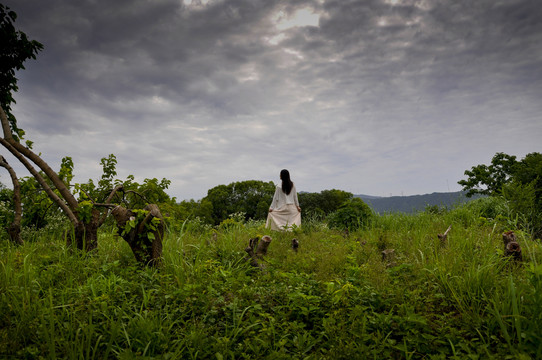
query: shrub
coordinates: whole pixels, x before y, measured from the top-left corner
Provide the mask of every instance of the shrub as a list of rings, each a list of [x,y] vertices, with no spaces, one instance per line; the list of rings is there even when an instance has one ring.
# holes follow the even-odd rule
[[[499,216],[506,216],[507,214],[505,203],[505,201],[502,197],[498,197],[484,197],[468,202],[465,206],[465,208],[472,212],[473,217],[482,217],[490,219],[495,219]]]
[[[367,225],[373,214],[373,210],[359,198],[352,198],[341,205],[338,210],[329,216],[328,221],[328,226],[332,228],[352,231],[362,227],[362,226]]]
[[[536,237],[542,237],[542,209],[537,207],[536,192],[536,181],[526,184],[522,184],[516,181],[514,181],[503,186],[503,196],[507,201],[508,208],[510,212],[510,216],[519,220],[519,226]]]

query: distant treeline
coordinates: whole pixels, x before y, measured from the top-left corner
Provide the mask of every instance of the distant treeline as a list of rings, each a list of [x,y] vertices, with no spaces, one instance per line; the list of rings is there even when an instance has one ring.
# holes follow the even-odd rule
[[[242,214],[246,220],[252,219],[257,220],[265,219],[275,190],[275,183],[253,180],[244,181],[231,183],[227,185],[219,185],[209,190],[206,197],[198,201],[184,201],[180,204],[181,210],[180,218],[198,217],[204,222],[216,225],[227,219],[233,214]],[[424,210],[428,207],[449,208],[472,199],[468,199],[464,192],[436,193],[424,195],[379,198],[363,195],[355,195],[349,192],[335,189],[329,189],[317,193],[301,192],[298,195],[303,217],[324,218],[338,210],[341,206],[354,198],[360,198],[377,213],[398,212],[410,213]]]
[[[248,180],[224,185],[219,185],[209,190],[206,197],[198,201],[184,201],[180,203],[180,218],[198,217],[204,222],[216,225],[227,219],[233,214],[243,214],[245,220],[261,220],[266,218],[275,190],[275,184],[271,182],[266,182],[254,180]],[[300,192],[298,196],[303,216],[324,217],[335,211],[343,204],[355,196],[351,193],[340,190],[333,189],[314,193]]]

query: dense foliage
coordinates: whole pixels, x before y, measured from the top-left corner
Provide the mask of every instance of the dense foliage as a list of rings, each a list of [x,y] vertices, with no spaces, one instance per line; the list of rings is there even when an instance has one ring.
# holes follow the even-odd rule
[[[238,214],[242,214],[246,220],[261,220],[266,219],[275,189],[273,182],[267,182],[252,180],[237,182],[226,185],[219,185],[209,190],[207,196],[198,201],[183,201],[179,204],[177,213],[182,220],[191,219],[197,217],[205,223],[216,225]],[[319,193],[312,193],[302,192],[298,194],[299,201],[302,212],[304,218],[317,219],[323,219],[332,213],[338,210],[340,206],[353,197],[351,193],[340,190],[333,189],[331,190],[324,190]]]
[[[11,104],[15,103],[12,93],[18,90],[16,74],[14,73],[18,70],[24,69],[23,63],[29,59],[35,59],[38,52],[43,49],[43,45],[34,40],[29,40],[24,32],[15,29],[14,22],[18,15],[8,7],[0,3],[0,102],[0,106],[5,110],[14,133],[20,137],[24,133],[16,127],[16,118],[11,113]]]
[[[330,228],[352,231],[369,224],[369,222],[373,216],[373,210],[359,198],[352,198],[341,205],[338,210],[330,215],[328,219],[328,224]]]
[[[427,359],[540,358],[542,354],[542,288],[541,245],[515,227],[515,219],[506,216],[505,199],[490,196],[449,211],[375,216],[370,225],[347,234],[329,229],[321,222],[306,222],[293,233],[271,233],[273,240],[264,261],[265,271],[250,267],[244,251],[249,238],[266,233],[261,222],[238,219],[228,227],[206,225],[196,219],[187,221],[179,231],[171,232],[166,236],[162,268],[157,269],[141,268],[135,261],[126,243],[105,230],[100,233],[100,245],[92,254],[74,253],[67,249],[61,236],[49,231],[17,248],[7,241],[0,242],[0,358],[126,359],[131,358],[167,359],[226,358],[277,359],[347,359],[360,358]],[[524,262],[515,264],[503,256],[501,233],[508,230],[515,230],[523,250]],[[452,225],[447,246],[442,247],[437,236]],[[301,245],[296,253],[290,249],[290,239],[295,236]],[[381,252],[393,248],[396,258],[383,260]]]
[[[353,197],[353,194],[345,191],[334,189],[329,190],[324,190],[319,193],[299,193],[299,198],[300,206],[303,210],[303,215],[311,217],[322,218],[338,210],[340,206]]]
[[[69,157],[63,158],[58,173],[64,183],[71,188],[78,199],[80,205],[78,210],[80,216],[88,221],[95,203],[103,202],[115,187],[122,186],[122,191],[117,192],[112,201],[116,204],[121,204],[135,210],[142,209],[149,203],[157,204],[168,218],[179,218],[179,209],[175,198],[170,197],[166,192],[171,182],[166,179],[144,179],[142,183],[135,181],[134,175],[130,175],[125,179],[118,179],[116,169],[117,161],[115,155],[111,154],[101,159],[102,175],[97,181],[90,179],[84,184],[72,183],[74,167],[73,160]],[[23,211],[22,223],[23,231],[30,233],[41,230],[45,232],[52,230],[71,230],[71,225],[60,209],[49,197],[34,177],[24,177],[20,179]],[[6,229],[9,225],[13,217],[13,205],[12,190],[0,183],[0,238],[7,238]],[[111,227],[113,220],[109,217],[107,224]],[[55,189],[55,193],[59,192]]]
[[[518,161],[516,157],[502,153],[498,153],[493,157],[490,165],[483,164],[475,166],[465,172],[467,179],[458,182],[469,195],[479,193],[494,196],[501,196],[506,199],[512,212],[519,220],[524,228],[538,237],[542,237],[542,154],[534,152],[526,155],[523,159]]]
[[[206,221],[212,224],[217,224],[229,218],[231,214],[243,213],[246,219],[261,219],[266,217],[271,202],[275,191],[275,187],[273,183],[254,180],[246,180],[248,181],[236,182],[225,185],[219,185],[209,190],[206,197],[202,199],[202,209],[199,213]]]

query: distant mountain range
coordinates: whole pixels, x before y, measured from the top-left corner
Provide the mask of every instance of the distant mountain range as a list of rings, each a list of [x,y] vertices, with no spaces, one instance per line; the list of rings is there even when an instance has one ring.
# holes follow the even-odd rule
[[[402,196],[380,197],[360,194],[353,197],[359,197],[373,209],[376,213],[391,213],[396,212],[413,213],[424,210],[428,206],[435,206],[451,208],[459,204],[467,202],[480,197],[479,195],[468,198],[466,196],[466,192],[461,191],[457,192],[435,193],[430,194],[407,196]]]

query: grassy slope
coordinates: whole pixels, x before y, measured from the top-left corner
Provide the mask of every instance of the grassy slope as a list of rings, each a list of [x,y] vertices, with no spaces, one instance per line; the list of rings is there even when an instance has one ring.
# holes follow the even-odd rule
[[[347,236],[326,229],[322,224],[308,222],[295,234],[274,233],[264,272],[251,268],[244,259],[248,238],[265,233],[261,223],[235,224],[217,230],[216,241],[212,241],[212,230],[197,223],[188,223],[180,229],[170,231],[165,243],[163,267],[159,270],[137,268],[128,246],[109,233],[101,233],[98,253],[86,255],[66,250],[61,239],[44,239],[16,248],[4,241],[0,246],[0,358],[67,358],[71,359],[136,358],[176,359],[181,358],[328,358],[435,358],[542,358],[542,269],[539,265],[542,247],[519,233],[525,262],[519,266],[503,261],[501,235],[507,225],[483,219],[465,207],[444,214],[390,215],[379,217],[370,228]],[[448,247],[441,248],[437,236],[452,224]],[[394,266],[382,261],[381,250],[395,248]],[[288,248],[294,234],[300,241],[300,250],[297,254]]]

